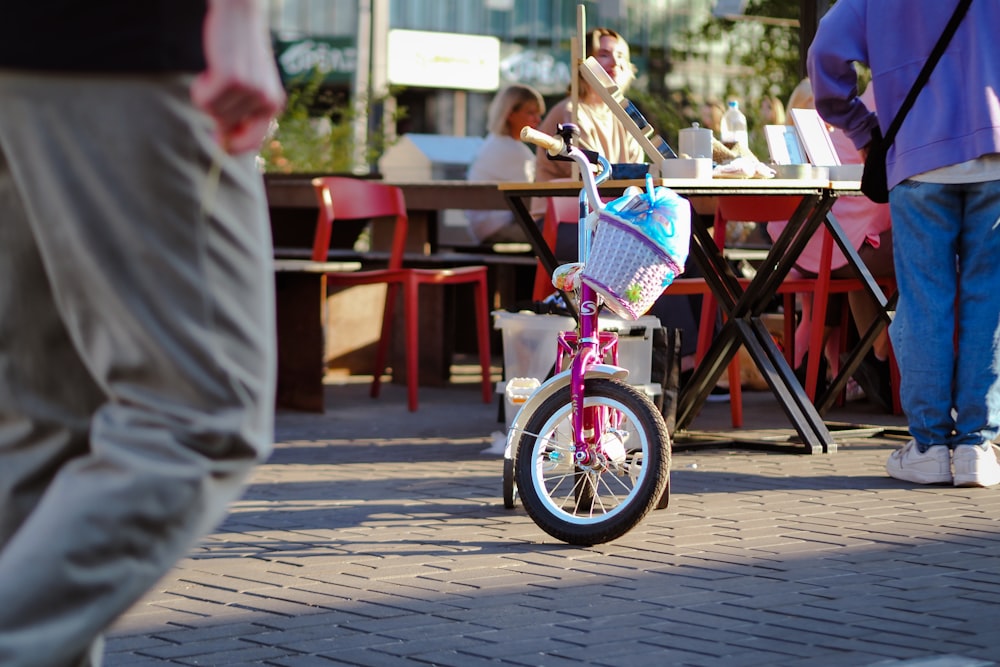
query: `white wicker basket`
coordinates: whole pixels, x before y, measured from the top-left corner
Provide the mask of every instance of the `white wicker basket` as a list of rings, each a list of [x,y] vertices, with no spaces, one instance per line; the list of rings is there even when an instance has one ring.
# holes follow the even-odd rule
[[[592,241],[591,254],[580,278],[603,297],[608,307],[619,316],[628,319],[637,319],[647,312],[665,289],[682,270],[666,253],[638,229],[610,213],[602,212]]]

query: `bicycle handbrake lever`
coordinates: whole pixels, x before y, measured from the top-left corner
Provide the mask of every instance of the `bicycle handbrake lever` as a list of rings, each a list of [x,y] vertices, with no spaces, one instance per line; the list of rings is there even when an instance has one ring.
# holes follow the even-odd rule
[[[576,145],[574,140],[578,139],[580,133],[577,125],[571,123],[557,124],[556,135],[562,139],[565,146],[567,147]],[[587,158],[590,163],[595,165],[599,165],[598,152],[576,146]],[[554,156],[550,151],[547,155],[550,160],[571,161],[573,160],[563,153]]]

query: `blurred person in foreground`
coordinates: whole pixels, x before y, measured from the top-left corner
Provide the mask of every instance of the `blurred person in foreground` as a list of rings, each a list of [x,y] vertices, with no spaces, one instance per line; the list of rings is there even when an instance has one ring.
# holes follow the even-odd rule
[[[1000,483],[1000,470],[993,443],[1000,432],[1000,188],[1000,45],[995,33],[1000,21],[1000,2],[974,2],[903,123],[886,158],[899,302],[889,331],[901,374],[900,396],[912,439],[889,457],[885,468],[891,477],[916,483],[990,487]],[[865,156],[875,125],[885,133],[953,12],[958,0],[839,0],[821,21],[807,60],[818,112],[832,125],[841,128]],[[878,112],[877,117],[858,97],[856,62],[871,68]]]
[[[496,93],[489,107],[487,122],[488,135],[469,168],[467,175],[468,181],[511,182],[532,182],[535,175],[535,154],[519,137],[523,127],[537,128],[545,111],[545,103],[540,93],[529,85],[513,84]],[[527,242],[527,236],[515,221],[511,209],[498,210],[466,210],[466,216],[470,224],[470,230],[480,243]]]
[[[274,304],[270,232],[262,182],[253,162],[269,123],[284,101],[261,9],[255,0],[216,0],[184,2],[107,0],[89,3],[21,3],[9,8],[0,35],[0,340],[0,662],[4,667],[101,665],[102,633],[224,517],[251,469],[271,451],[275,373]]]

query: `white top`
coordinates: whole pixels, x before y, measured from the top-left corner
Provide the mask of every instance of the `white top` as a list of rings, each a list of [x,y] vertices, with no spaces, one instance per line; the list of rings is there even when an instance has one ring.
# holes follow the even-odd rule
[[[485,182],[530,182],[534,180],[535,170],[535,156],[529,147],[519,140],[509,136],[490,134],[482,144],[467,174],[467,180]],[[479,241],[483,241],[506,226],[516,224],[512,211],[508,210],[466,210],[466,216],[470,224],[470,230]]]

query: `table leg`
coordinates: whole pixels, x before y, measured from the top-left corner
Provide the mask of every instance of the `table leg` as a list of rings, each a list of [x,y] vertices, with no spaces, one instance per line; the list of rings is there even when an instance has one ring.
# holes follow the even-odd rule
[[[278,356],[276,407],[316,412],[324,412],[323,357],[324,342],[321,317],[324,288],[323,274],[317,273],[279,271],[275,273]]]
[[[833,238],[864,285],[869,296],[880,305],[881,316],[872,324],[867,332],[862,332],[861,339],[848,355],[837,376],[817,399],[816,403],[818,412],[823,415],[832,406],[845,387],[848,381],[860,365],[876,339],[890,323],[891,319],[888,313],[894,308],[898,296],[898,292],[887,298],[854,247],[848,242],[840,224],[832,214],[826,214],[826,224]]]
[[[836,452],[836,446],[828,429],[773,340],[762,318],[762,314],[808,240],[822,222],[833,202],[833,197],[812,196],[804,198],[782,234],[774,243],[764,263],[773,270],[759,273],[743,291],[734,274],[707,230],[700,227],[694,228],[692,249],[716,298],[726,315],[726,322],[678,401],[678,428],[684,428],[692,420],[740,345],[744,345],[799,434],[807,453]]]

